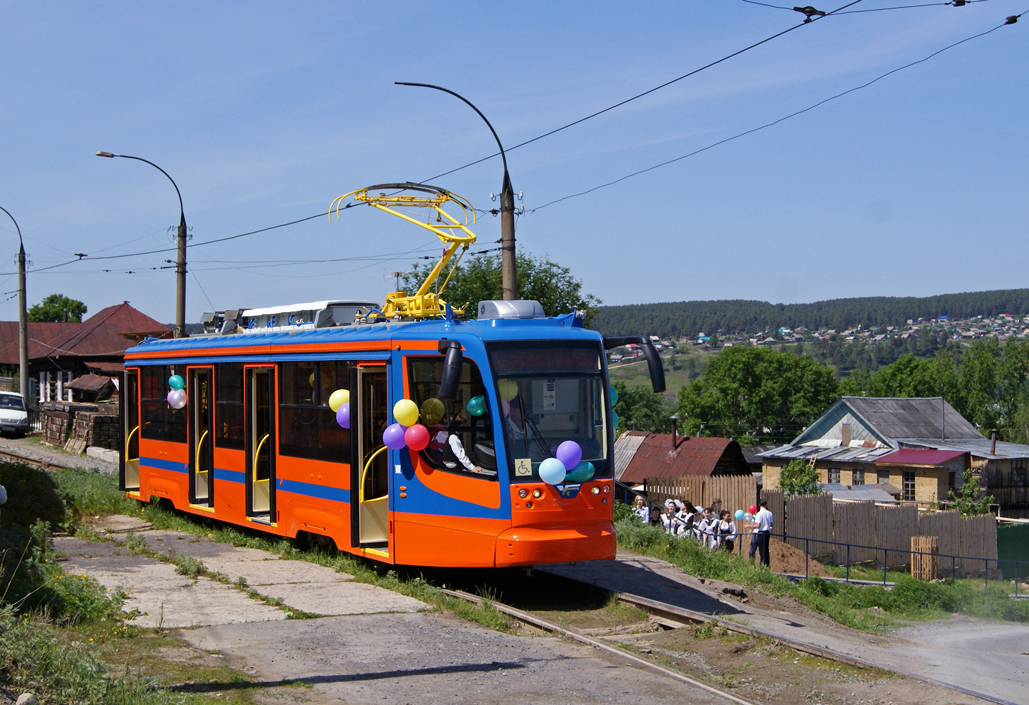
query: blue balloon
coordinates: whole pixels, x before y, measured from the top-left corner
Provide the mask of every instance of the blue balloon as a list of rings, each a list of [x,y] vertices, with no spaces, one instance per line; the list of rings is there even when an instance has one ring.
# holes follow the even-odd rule
[[[574,467],[572,471],[568,472],[565,478],[564,482],[578,483],[585,482],[591,479],[595,473],[595,467],[590,461],[582,461]]]
[[[471,398],[466,407],[469,412],[472,416],[480,416],[486,411],[487,407],[485,396],[480,395]]]
[[[612,412],[612,427],[613,429],[617,429],[619,422],[619,418],[617,414],[617,413]]]
[[[609,390],[611,401],[612,408],[617,403],[619,397],[617,389],[612,386],[609,386]]]
[[[341,404],[335,415],[338,425],[344,429],[350,429],[350,405],[348,401],[347,403]]]
[[[743,519],[745,515],[745,513],[742,509],[738,509],[735,513],[735,519],[738,521]]]
[[[567,473],[562,462],[555,458],[547,458],[540,464],[539,471],[540,480],[552,485],[557,485],[564,481]]]
[[[180,375],[174,374],[169,377],[168,384],[169,382],[169,387],[173,390],[179,390],[184,389],[185,385],[184,379]]]
[[[386,446],[392,450],[400,450],[406,446],[405,432],[406,428],[397,422],[387,427],[383,433],[383,441]]]

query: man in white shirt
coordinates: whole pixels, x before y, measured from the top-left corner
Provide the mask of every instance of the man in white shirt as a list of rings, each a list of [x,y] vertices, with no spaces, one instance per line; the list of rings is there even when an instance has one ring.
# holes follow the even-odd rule
[[[760,506],[759,510],[754,517],[754,522],[750,525],[754,530],[749,556],[753,560],[756,550],[760,550],[761,562],[767,566],[770,565],[769,543],[770,537],[770,533],[774,519],[773,515],[767,508],[767,501],[762,499],[759,504]]]

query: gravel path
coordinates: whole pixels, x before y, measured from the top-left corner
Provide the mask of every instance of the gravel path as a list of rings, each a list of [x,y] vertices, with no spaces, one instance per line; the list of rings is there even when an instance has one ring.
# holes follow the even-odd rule
[[[118,465],[81,455],[66,453],[60,448],[43,444],[27,438],[17,439],[0,437],[0,450],[5,450],[35,460],[48,462],[54,465],[69,468],[81,467],[96,470],[103,473],[114,474],[118,472]]]

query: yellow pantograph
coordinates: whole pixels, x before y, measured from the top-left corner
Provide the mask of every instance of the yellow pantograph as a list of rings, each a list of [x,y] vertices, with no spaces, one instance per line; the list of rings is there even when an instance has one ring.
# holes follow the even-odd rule
[[[414,295],[399,291],[387,295],[381,314],[368,314],[367,318],[423,318],[444,316],[446,303],[440,296],[468,247],[475,242],[476,236],[467,226],[476,222],[473,206],[464,198],[446,190],[430,185],[411,183],[395,183],[371,186],[348,193],[335,199],[330,206],[329,215],[330,222],[334,211],[337,218],[345,200],[352,196],[355,203],[367,204],[434,232],[445,245],[444,253]],[[436,218],[422,222],[402,212],[399,208],[429,208],[436,212]],[[434,288],[435,283],[458,249],[461,250],[442,283]],[[460,209],[463,222],[447,213],[443,208],[448,203],[453,203]],[[454,314],[462,314],[464,310],[452,307]]]

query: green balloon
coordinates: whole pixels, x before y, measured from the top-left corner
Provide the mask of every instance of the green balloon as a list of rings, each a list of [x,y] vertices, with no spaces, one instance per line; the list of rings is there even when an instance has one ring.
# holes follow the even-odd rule
[[[470,398],[466,408],[472,416],[480,416],[485,413],[487,407],[485,397],[481,395]]]

